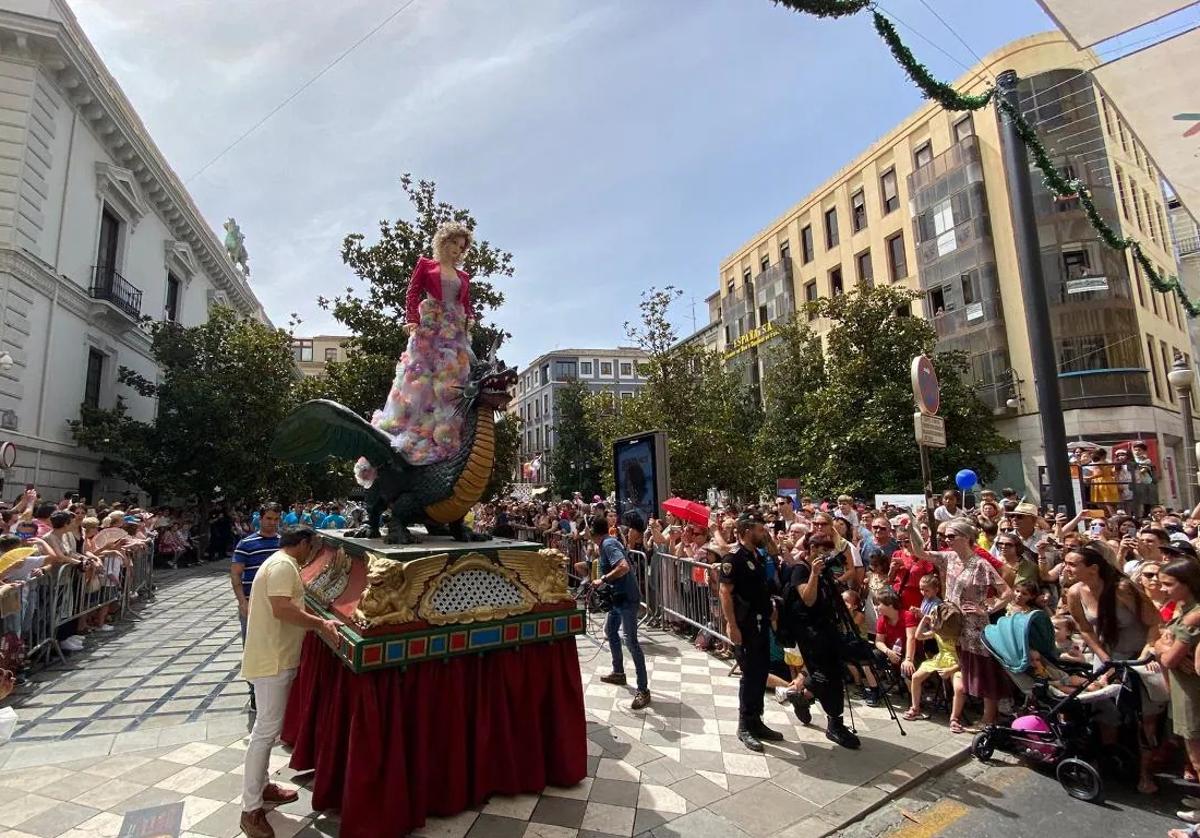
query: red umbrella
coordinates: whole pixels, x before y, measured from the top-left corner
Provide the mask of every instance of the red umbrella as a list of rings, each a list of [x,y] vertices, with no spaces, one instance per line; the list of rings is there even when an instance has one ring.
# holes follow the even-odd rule
[[[677,497],[673,497],[663,503],[663,510],[683,520],[706,528],[709,524],[711,511],[707,505]]]

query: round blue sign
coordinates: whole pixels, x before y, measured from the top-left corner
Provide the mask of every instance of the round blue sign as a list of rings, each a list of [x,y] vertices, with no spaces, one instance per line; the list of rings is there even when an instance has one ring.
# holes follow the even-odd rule
[[[913,359],[911,369],[911,375],[914,397],[921,413],[928,415],[936,415],[940,407],[940,386],[931,361],[927,356],[921,355]]]

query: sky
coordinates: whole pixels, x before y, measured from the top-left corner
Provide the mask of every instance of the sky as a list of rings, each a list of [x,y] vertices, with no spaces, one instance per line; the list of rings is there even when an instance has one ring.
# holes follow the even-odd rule
[[[717,288],[719,262],[922,103],[865,16],[827,21],[797,14],[765,0],[416,0],[242,142],[198,175],[211,159],[407,0],[255,0],[240,7],[210,0],[69,0],[84,30],[214,229],[233,215],[246,237],[253,288],[276,325],[300,315],[296,334],[344,334],[344,329],[315,303],[358,283],[338,254],[346,233],[373,234],[380,220],[410,215],[398,179],[405,172],[437,182],[439,198],[472,210],[479,236],[513,253],[515,275],[497,282],[507,301],[493,319],[513,335],[500,355],[520,367],[553,348],[627,345],[624,328],[645,289],[673,285],[685,292],[670,313],[681,338],[708,322],[704,299]],[[887,0],[907,43],[940,78],[954,79],[976,59],[930,11],[930,6],[980,55],[1017,38],[1053,28],[1034,0]]]

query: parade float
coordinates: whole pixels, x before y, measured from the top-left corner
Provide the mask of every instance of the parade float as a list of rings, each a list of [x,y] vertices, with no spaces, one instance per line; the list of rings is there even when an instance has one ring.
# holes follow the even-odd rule
[[[402,449],[387,416],[367,421],[337,403],[318,399],[300,406],[278,427],[271,453],[292,462],[316,462],[329,457],[358,460],[358,474],[366,487],[368,522],[361,532],[322,535],[322,549],[302,570],[309,610],[341,623],[336,644],[309,633],[289,700],[282,738],[293,747],[291,767],[313,771],[313,808],[340,810],[342,836],[403,835],[422,826],[428,816],[448,816],[485,802],[491,794],[539,793],[547,785],[572,786],[586,775],[586,723],[575,636],[583,631],[583,619],[566,587],[566,558],[537,544],[501,539],[480,541],[462,525],[464,515],[482,496],[494,465],[493,413],[507,404],[516,372],[497,362],[494,349],[485,360],[469,355],[452,394],[461,429],[415,436],[417,443],[436,434],[455,443],[446,456],[422,458]],[[390,416],[402,415],[420,333],[414,333],[399,366],[389,404],[402,403]]]

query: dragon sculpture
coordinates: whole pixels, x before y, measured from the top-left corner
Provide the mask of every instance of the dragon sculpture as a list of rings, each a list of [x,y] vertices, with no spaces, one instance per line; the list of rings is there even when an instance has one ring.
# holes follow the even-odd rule
[[[353,460],[364,456],[376,470],[376,477],[366,492],[367,517],[366,536],[379,539],[382,514],[390,509],[387,542],[408,544],[417,541],[407,526],[420,523],[444,526],[457,541],[471,540],[462,520],[469,509],[481,499],[495,464],[494,437],[494,411],[504,409],[511,399],[509,388],[516,382],[516,371],[496,360],[496,345],[485,360],[472,359],[460,407],[466,417],[462,445],[450,458],[421,466],[412,466],[392,446],[392,437],[341,404],[322,399],[308,401],[294,409],[278,427],[271,448],[271,455],[290,462],[318,462],[328,457]]]

